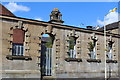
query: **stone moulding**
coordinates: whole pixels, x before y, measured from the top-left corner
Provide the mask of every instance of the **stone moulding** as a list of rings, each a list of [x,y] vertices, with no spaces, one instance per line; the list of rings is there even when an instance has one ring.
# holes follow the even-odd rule
[[[70,62],[70,61],[77,62],[82,62],[82,59],[80,58],[65,58],[65,61]]]
[[[87,62],[94,62],[101,63],[101,60],[99,59],[87,59]]]
[[[54,78],[50,77],[44,78],[45,77],[41,78],[4,78],[1,80],[105,80],[105,78],[98,78],[100,77],[96,78],[56,78],[52,77]],[[110,80],[119,80],[119,78],[110,78]]]
[[[106,63],[117,63],[117,60],[106,60]]]
[[[16,56],[8,55],[5,57],[9,60],[31,60],[33,59],[29,56]]]
[[[2,18],[2,20],[6,20],[7,18],[7,20],[18,21],[23,21],[24,23],[28,22],[26,23],[37,24],[45,26],[47,25],[56,26],[60,28],[70,29],[74,30],[73,29],[77,31],[85,32],[89,33],[93,33],[93,32],[99,35],[104,35],[102,31],[89,30],[81,28],[79,28],[71,26],[62,25],[51,23],[40,21],[29,19],[18,17],[12,17],[3,15],[1,16],[0,14],[0,18]],[[111,33],[113,34],[107,33],[107,36],[111,35],[111,36],[115,37],[120,38],[119,35],[120,34],[115,34]]]

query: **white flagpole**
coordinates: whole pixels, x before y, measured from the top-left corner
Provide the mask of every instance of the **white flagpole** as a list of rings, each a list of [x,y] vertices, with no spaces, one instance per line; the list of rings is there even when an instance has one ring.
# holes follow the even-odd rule
[[[106,66],[107,68],[106,61],[106,28],[105,23],[106,25],[105,21],[105,17],[107,16],[104,16],[104,42],[105,54],[104,52],[105,58],[105,80],[107,79],[107,73]]]
[[[107,80],[107,70],[106,57],[106,23],[105,18],[108,14],[117,10],[117,8],[112,9],[114,10],[110,10],[110,12],[105,15],[104,18],[104,42],[105,54],[104,52],[105,58],[105,80]]]

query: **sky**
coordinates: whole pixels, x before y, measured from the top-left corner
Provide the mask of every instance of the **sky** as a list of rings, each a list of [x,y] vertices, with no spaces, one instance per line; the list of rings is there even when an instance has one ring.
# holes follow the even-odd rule
[[[81,28],[86,28],[86,26],[94,26],[94,27],[98,25],[101,26],[105,25],[104,24],[103,19],[104,21],[104,17],[108,12],[109,14],[105,17],[105,24],[109,24],[115,22],[119,21],[118,20],[118,12],[119,12],[118,10],[114,12],[109,13],[110,9],[111,10],[116,7],[118,7],[118,2],[3,2],[1,3],[17,16],[20,17],[25,18],[38,20],[48,22],[50,18],[49,17],[50,14],[53,9],[54,8],[58,8],[62,14],[62,20],[65,22],[62,24],[67,25],[73,26]]]
[[[9,1],[14,2],[12,1],[19,2],[119,2],[120,0],[2,0],[0,1],[7,2],[11,2]]]

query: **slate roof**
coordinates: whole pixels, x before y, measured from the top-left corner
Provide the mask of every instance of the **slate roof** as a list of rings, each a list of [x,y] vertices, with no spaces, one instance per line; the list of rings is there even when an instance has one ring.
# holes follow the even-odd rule
[[[44,42],[48,42],[49,38],[50,37],[42,37],[41,41],[42,40]]]
[[[11,12],[5,7],[1,4],[0,5],[0,15],[12,16],[16,16]]]
[[[108,30],[117,29],[119,26],[119,22],[114,22],[116,23],[113,23],[106,25],[106,30]],[[99,28],[97,31],[102,31],[100,32],[104,31],[104,27]]]

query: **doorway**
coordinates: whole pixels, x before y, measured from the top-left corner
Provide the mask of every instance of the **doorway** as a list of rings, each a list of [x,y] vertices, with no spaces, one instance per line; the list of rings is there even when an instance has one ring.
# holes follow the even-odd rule
[[[41,40],[42,41],[41,48],[41,75],[44,76],[51,76],[52,74],[52,59],[53,45],[53,37],[48,34],[43,34]]]

